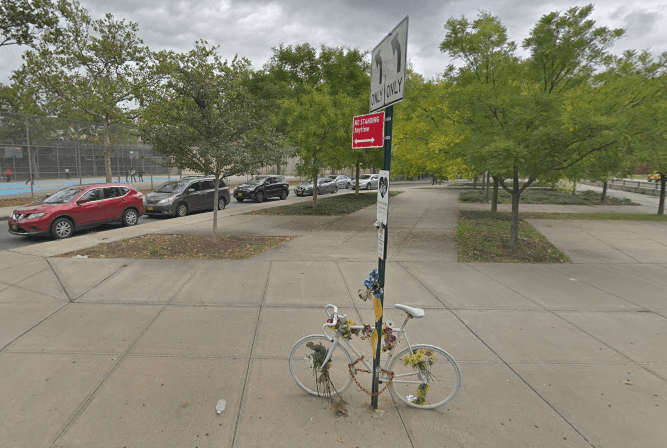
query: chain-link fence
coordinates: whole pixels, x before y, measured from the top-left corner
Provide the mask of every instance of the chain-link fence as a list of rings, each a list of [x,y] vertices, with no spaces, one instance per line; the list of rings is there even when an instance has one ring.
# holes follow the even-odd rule
[[[109,157],[112,176],[116,181],[120,176],[124,180],[127,173],[132,170],[149,175],[165,175],[178,173],[160,164],[162,157],[151,150],[150,146],[141,142],[135,130],[122,126],[110,126],[106,132],[102,124],[77,120],[70,120],[48,117],[4,113],[0,113],[0,175],[5,181],[8,170],[11,171],[11,180],[28,180],[31,176],[35,179],[54,179],[99,177],[105,177],[105,151]]]

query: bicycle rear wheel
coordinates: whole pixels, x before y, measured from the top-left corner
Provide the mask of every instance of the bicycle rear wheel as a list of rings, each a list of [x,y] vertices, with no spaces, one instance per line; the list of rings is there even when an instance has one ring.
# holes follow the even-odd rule
[[[456,361],[446,351],[431,345],[419,344],[406,348],[394,357],[389,368],[395,375],[389,388],[394,396],[401,401],[411,407],[423,409],[433,409],[444,405],[453,399],[460,387],[461,375]],[[426,360],[425,364],[427,368],[423,369],[413,367],[407,358],[414,354],[420,354]]]
[[[294,380],[299,387],[311,395],[329,398],[336,393],[342,393],[350,386],[352,379],[349,373],[348,365],[353,361],[349,353],[345,347],[339,344],[334,351],[327,373],[333,385],[331,390],[327,389],[321,372],[316,371],[315,352],[312,347],[320,345],[327,351],[333,342],[323,335],[310,335],[299,340],[292,349],[289,356],[289,369]],[[309,348],[308,343],[312,343]]]

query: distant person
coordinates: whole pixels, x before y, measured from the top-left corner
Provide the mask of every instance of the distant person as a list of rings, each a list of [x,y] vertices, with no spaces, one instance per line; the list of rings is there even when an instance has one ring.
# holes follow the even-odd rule
[[[130,172],[129,169],[126,173],[126,182],[129,182],[129,176]]]
[[[65,171],[66,179],[69,180],[70,178],[70,172],[68,168],[65,168],[64,173]]]
[[[136,182],[137,181],[136,178],[135,173],[136,175],[135,170],[131,170],[130,173],[130,177],[132,182]]]
[[[6,180],[8,182],[12,181],[11,180],[11,176],[13,173],[13,171],[12,170],[8,168],[5,172]]]
[[[140,170],[137,173],[139,181],[143,181],[144,180],[143,177],[144,171]]]

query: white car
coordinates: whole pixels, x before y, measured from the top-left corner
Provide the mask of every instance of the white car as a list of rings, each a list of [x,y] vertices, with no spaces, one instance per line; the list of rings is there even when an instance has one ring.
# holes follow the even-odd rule
[[[359,182],[359,190],[364,189],[369,190],[378,188],[379,178],[379,174],[364,174],[360,175]]]

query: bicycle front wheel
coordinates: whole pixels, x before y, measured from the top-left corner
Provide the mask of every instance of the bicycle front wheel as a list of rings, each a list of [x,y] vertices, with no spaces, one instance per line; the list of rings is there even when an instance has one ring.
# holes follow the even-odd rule
[[[333,342],[323,335],[310,335],[299,340],[292,349],[289,356],[289,367],[291,375],[298,386],[309,394],[328,398],[337,393],[342,393],[350,386],[352,379],[349,373],[348,365],[353,361],[349,353],[345,347],[339,344],[334,351],[326,373],[317,371],[317,360],[318,354],[316,350],[328,351]]]
[[[451,401],[459,390],[461,378],[459,367],[453,357],[443,350],[432,345],[420,344],[408,347],[395,356],[389,368],[394,374],[393,380],[389,387],[393,395],[401,401],[411,407],[423,409],[433,409],[444,405]]]

